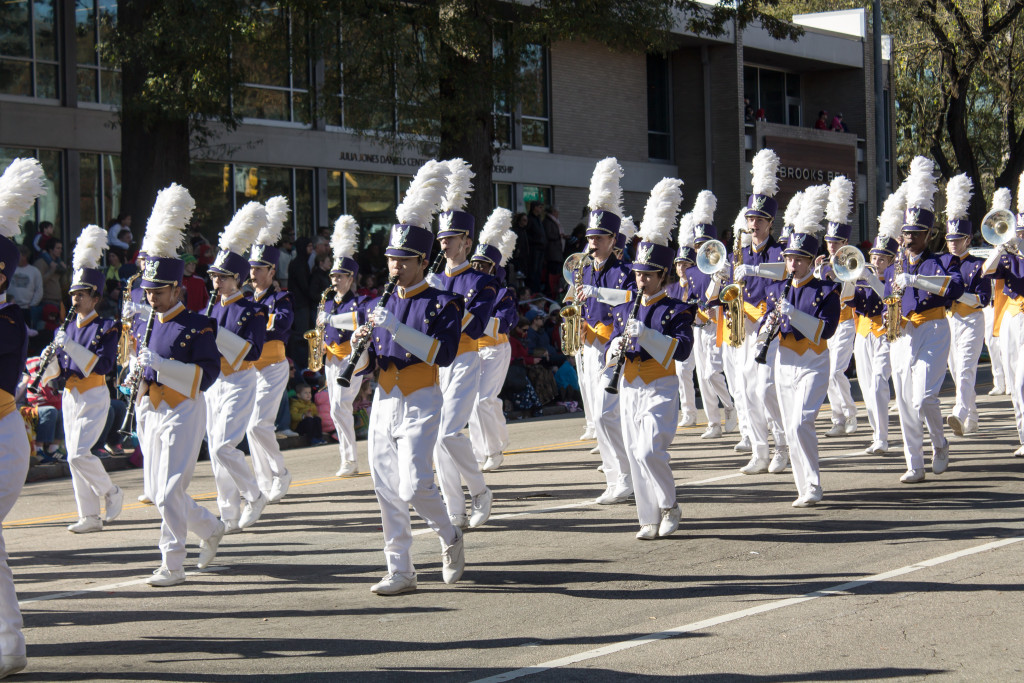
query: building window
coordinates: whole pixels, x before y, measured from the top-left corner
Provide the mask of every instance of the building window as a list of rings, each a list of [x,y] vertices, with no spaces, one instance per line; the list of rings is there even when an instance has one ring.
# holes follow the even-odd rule
[[[509,183],[494,183],[494,203],[496,207],[502,207],[514,211],[513,198],[513,186]]]
[[[532,202],[539,202],[546,206],[551,206],[553,203],[553,192],[552,187],[548,186],[521,185],[522,199],[520,211],[528,212]]]
[[[16,148],[0,147],[0,169],[6,169],[14,159],[31,157],[37,159],[43,167],[45,177],[44,184],[46,192],[35,201],[34,206],[19,219],[24,236],[30,238],[36,234],[35,226],[44,221],[52,222],[56,227],[55,235],[68,237],[63,229],[61,208],[63,168],[62,161],[62,152],[55,150],[45,150],[26,148]]]
[[[105,228],[119,215],[121,192],[121,171],[120,156],[116,155],[81,153],[79,167],[80,185],[79,200],[81,225],[95,224]],[[137,217],[140,226],[142,217]]]
[[[58,26],[55,0],[4,0],[0,14],[0,94],[21,96],[55,100],[60,96],[58,76]]]
[[[519,107],[520,111],[521,143],[523,148],[531,148],[550,149],[549,83],[547,50],[539,44],[530,44],[524,50],[520,68],[521,86]]]
[[[311,68],[305,30],[289,13],[273,3],[263,3],[261,19],[248,40],[235,46],[232,56],[236,68],[241,71],[243,81],[233,98],[234,113],[246,118],[303,123],[308,124],[311,120],[309,89]]]
[[[744,96],[754,111],[754,119],[770,122],[797,126],[801,125],[802,113],[800,75],[761,67],[744,66]]]
[[[671,92],[669,62],[665,57],[654,55],[647,55],[647,109],[648,131],[648,155],[651,160],[672,160],[671,122]]]
[[[78,101],[118,105],[121,99],[120,71],[103,61],[97,46],[108,39],[117,17],[117,0],[77,0],[75,12],[75,28],[77,69],[76,80]]]

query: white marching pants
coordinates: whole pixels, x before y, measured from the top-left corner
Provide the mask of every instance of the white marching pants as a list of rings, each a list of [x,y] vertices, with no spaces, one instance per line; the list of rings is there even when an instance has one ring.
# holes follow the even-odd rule
[[[443,398],[440,414],[439,432],[434,450],[434,456],[438,480],[449,515],[466,515],[466,498],[461,486],[464,479],[471,496],[478,496],[486,490],[484,476],[474,455],[471,441],[462,431],[468,422],[477,397],[481,368],[480,357],[477,351],[469,351],[458,355],[450,366],[439,368],[440,387]]]
[[[153,483],[155,487],[153,500],[162,518],[159,547],[163,557],[163,563],[169,570],[181,570],[186,556],[186,535],[190,530],[203,540],[218,530],[218,519],[210,511],[196,503],[187,492],[195,468],[204,431],[207,407],[202,397],[184,400],[173,409],[162,401],[159,408],[153,407],[149,396],[145,396],[137,409],[139,414],[140,438],[146,457],[152,460]]]
[[[739,431],[742,437],[752,440],[749,424],[749,415],[747,409],[747,395],[745,385],[748,379],[744,375],[742,363],[743,357],[743,347],[734,347],[724,342],[721,348],[723,359],[723,371],[727,380],[728,390],[733,400],[737,415]]]
[[[829,358],[830,362],[829,371],[828,398],[831,410],[831,420],[833,424],[842,424],[857,417],[857,409],[851,393],[851,384],[845,373],[849,365],[854,350],[855,324],[854,320],[840,322],[832,337],[828,340]]]
[[[830,359],[828,349],[818,355],[810,350],[801,355],[786,347],[779,347],[775,362],[777,399],[781,407],[795,483],[799,497],[820,493],[821,489],[819,469],[818,442],[815,426],[815,421],[826,395],[829,383]]]
[[[976,423],[978,419],[978,413],[976,401],[976,377],[978,363],[984,339],[984,315],[979,311],[965,317],[955,314],[949,317],[950,335],[950,344],[948,358],[948,367],[956,388],[956,400],[952,413],[963,422],[969,419]]]
[[[630,472],[628,459],[625,453],[619,410],[620,396],[606,391],[613,373],[613,368],[606,368],[603,344],[585,344],[583,351],[586,372],[580,383],[581,389],[590,392],[591,407],[594,411],[596,435],[607,485],[613,487],[626,484]]]
[[[508,446],[508,432],[501,399],[497,397],[504,383],[511,358],[511,345],[507,342],[498,345],[480,348],[479,353],[481,366],[478,393],[469,418],[469,435],[474,454],[478,463],[482,465],[488,457],[500,455]]]
[[[454,542],[456,533],[434,481],[433,462],[434,445],[438,438],[442,399],[441,390],[435,386],[423,388],[405,398],[396,386],[387,394],[378,386],[375,391],[368,434],[368,455],[370,472],[381,513],[385,557],[389,573],[410,576],[415,574],[410,552],[413,539],[409,506],[413,507],[435,533],[447,544]]]
[[[905,454],[908,469],[923,469],[923,426],[927,428],[933,448],[944,446],[947,441],[943,433],[943,424],[939,395],[945,375],[950,336],[948,322],[944,319],[924,321],[921,325],[906,325],[904,334],[890,344],[891,364]]]
[[[676,503],[676,490],[668,451],[674,436],[678,411],[678,381],[672,376],[655,380],[648,384],[638,377],[631,382],[621,381],[621,418],[622,432],[630,469],[640,525],[659,524],[661,520],[661,510],[674,507]]]
[[[1002,348],[998,337],[993,337],[995,311],[992,305],[982,308],[985,321],[985,342],[990,360],[992,376],[993,388],[1006,390],[1006,371]]]
[[[64,389],[62,399],[62,411],[68,464],[71,471],[73,486],[79,517],[99,517],[103,497],[115,488],[100,459],[92,453],[92,447],[99,439],[106,424],[110,401],[108,390],[105,384],[79,394],[77,390]]]
[[[585,374],[588,370],[585,366],[584,355],[584,351],[582,347],[575,355],[577,372],[580,386],[580,390],[582,403],[586,425],[585,429],[586,433],[595,433],[595,425],[596,421],[590,401],[590,394],[584,386],[584,380]]]
[[[25,424],[20,412],[15,409],[0,420],[0,524],[5,519],[13,507],[24,485],[29,466],[30,450]],[[0,526],[0,655],[26,655],[26,645],[22,630],[23,622],[13,580],[13,575],[8,562],[9,557]]]
[[[697,379],[708,424],[719,424],[723,418],[721,408],[732,409],[734,404],[727,387],[723,366],[723,350],[716,345],[717,327],[716,323],[708,323],[704,327],[694,327],[694,351],[690,356],[695,359]]]
[[[353,403],[361,388],[363,376],[354,374],[349,387],[342,387],[336,382],[348,361],[340,360],[333,356],[329,356],[325,365],[325,376],[330,406],[330,413],[339,441],[339,449],[341,466],[347,463],[356,463],[357,459],[356,450],[356,437],[354,427]]]
[[[241,501],[243,497],[250,503],[260,497],[261,492],[254,475],[238,445],[244,436],[254,405],[256,390],[256,372],[254,367],[227,375],[221,375],[205,393],[207,412],[206,432],[212,468],[218,493],[217,500],[221,518],[225,523],[238,521],[241,515]]]
[[[857,377],[865,403],[865,407],[872,432],[873,443],[888,448],[889,406],[891,396],[889,382],[891,376],[890,345],[885,335],[877,336],[869,332],[867,337],[856,335],[854,342],[854,352],[857,368]]]
[[[1011,302],[1005,309],[1001,325],[999,338],[1003,353],[1003,357],[1005,365],[1007,388],[1011,396],[1020,443],[1024,446],[1024,353],[1021,353],[1021,346],[1024,342],[1024,314],[1019,313],[1019,308]]]
[[[154,460],[146,451],[142,441],[141,435],[144,429],[144,421],[145,417],[142,412],[136,409],[135,414],[135,432],[138,439],[138,443],[139,449],[143,456],[143,492],[146,498],[150,501],[155,501],[156,492],[155,473],[154,475],[153,464]],[[125,401],[128,402],[128,397],[125,397]]]
[[[785,433],[782,427],[782,417],[775,385],[775,358],[779,344],[777,339],[770,344],[765,365],[755,362],[757,339],[757,327],[747,319],[746,334],[743,345],[735,350],[744,380],[748,418],[748,424],[753,454],[762,459],[767,458],[769,453],[768,436],[771,431],[777,448],[787,445]]]
[[[275,423],[289,374],[289,363],[285,360],[267,366],[261,370],[256,370],[256,392],[254,405],[246,430],[246,434],[255,475],[260,490],[269,492],[274,480],[287,473],[283,456],[277,441]]]
[[[677,391],[679,398],[679,422],[691,419],[696,419],[696,397],[694,385],[695,363],[694,353],[691,353],[685,361],[675,361],[675,370],[677,381]]]

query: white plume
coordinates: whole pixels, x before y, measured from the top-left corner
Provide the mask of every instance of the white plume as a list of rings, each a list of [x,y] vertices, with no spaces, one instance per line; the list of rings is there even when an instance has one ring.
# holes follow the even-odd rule
[[[947,220],[967,219],[970,201],[973,195],[973,183],[970,177],[964,172],[948,180],[946,187],[946,210]]]
[[[1018,191],[1017,198],[1017,213],[1024,213],[1024,172],[1022,172],[1019,181]]]
[[[683,215],[679,222],[678,243],[679,247],[693,247],[695,243],[695,227],[696,221],[694,217],[694,213],[688,213]]]
[[[784,214],[784,226],[794,227],[799,214],[803,198],[803,191],[799,191],[793,195],[787,205]]]
[[[825,217],[826,208],[829,200],[829,185],[815,185],[805,188],[800,210],[794,228],[794,233],[816,234],[824,228],[822,222]]]
[[[901,234],[906,204],[907,180],[885,200],[882,212],[878,219],[878,234],[885,238],[892,239],[898,239]]]
[[[841,174],[832,180],[830,185],[826,213],[826,220],[842,224],[848,224],[853,210],[854,182]]]
[[[440,204],[440,211],[463,210],[473,189],[471,179],[476,175],[471,169],[471,164],[460,158],[454,158],[445,162],[448,168],[447,181],[447,187],[443,198]]]
[[[256,239],[256,243],[264,245],[275,246],[279,241],[290,210],[287,197],[282,196],[271,197],[265,204],[266,214],[266,225],[260,231]]]
[[[173,182],[170,186],[159,191],[146,227],[146,231],[140,249],[152,257],[175,257],[184,244],[184,229],[190,219],[195,208],[195,203],[187,189]]]
[[[637,232],[637,228],[633,219],[631,216],[622,216],[619,232],[620,235],[624,236],[625,240],[625,244],[629,244]]]
[[[1012,202],[1012,196],[1009,188],[1002,187],[996,189],[993,194],[991,205],[991,210],[1009,210]]]
[[[355,218],[350,215],[341,215],[335,222],[330,244],[335,260],[344,257],[352,258],[356,250],[358,242],[359,226]]]
[[[608,211],[617,215],[622,215],[622,192],[619,182],[623,175],[623,170],[614,157],[609,157],[599,161],[596,165],[591,179],[588,204],[591,211],[601,210]]]
[[[33,158],[17,158],[12,161],[0,178],[0,235],[12,238],[22,233],[19,221],[38,197],[46,193],[44,182],[45,174],[39,161]]]
[[[667,246],[671,238],[672,230],[676,223],[676,218],[682,198],[682,189],[683,181],[675,178],[663,178],[652,190],[646,205],[644,215],[638,233],[643,241]]]
[[[478,242],[484,244],[497,247],[499,246],[505,233],[511,229],[513,216],[512,212],[507,209],[500,207],[496,207],[491,213],[481,231],[478,238]]]
[[[103,253],[108,247],[108,238],[106,230],[95,225],[89,225],[83,231],[75,243],[72,262],[73,269],[95,268],[99,266]]]
[[[753,157],[751,173],[752,177],[752,189],[754,194],[760,194],[774,197],[778,190],[777,169],[781,162],[778,156],[772,149],[764,148]]]
[[[429,160],[418,170],[408,189],[405,197],[396,210],[396,216],[400,224],[408,224],[427,229],[431,229],[432,215],[438,211],[438,206],[447,186],[448,165],[434,160]]]
[[[919,156],[912,159],[909,176],[906,181],[907,185],[907,206],[911,208],[920,208],[930,212],[934,212],[934,195],[937,189],[937,183],[933,174],[934,162],[926,157]]]
[[[713,219],[715,211],[717,207],[717,199],[713,192],[707,190],[703,190],[698,193],[692,212],[693,221],[694,225],[705,224],[713,224]]]
[[[267,225],[267,216],[265,207],[261,203],[253,201],[248,203],[238,210],[220,235],[218,246],[222,250],[227,250],[240,255],[244,254],[251,246],[260,232]]]
[[[746,231],[747,222],[746,219],[746,206],[741,207],[734,221],[733,228],[733,241],[737,232],[741,232],[741,246],[746,247],[751,245],[752,239],[750,233]],[[731,251],[731,243],[727,246],[727,250]]]
[[[502,237],[499,249],[501,256],[500,266],[505,267],[514,252],[517,236],[515,232],[509,229]]]

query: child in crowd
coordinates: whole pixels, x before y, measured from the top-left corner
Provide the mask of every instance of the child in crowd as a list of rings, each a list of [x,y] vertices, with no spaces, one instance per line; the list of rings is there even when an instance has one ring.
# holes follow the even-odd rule
[[[296,396],[290,401],[291,427],[297,434],[309,436],[311,446],[317,446],[326,443],[323,437],[322,422],[316,405],[312,399],[312,388],[307,384],[297,384],[295,388]]]

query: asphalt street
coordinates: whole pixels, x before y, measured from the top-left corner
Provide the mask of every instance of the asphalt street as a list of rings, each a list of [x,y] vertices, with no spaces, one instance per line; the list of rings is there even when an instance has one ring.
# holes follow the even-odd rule
[[[863,410],[859,433],[838,440],[820,438],[824,500],[815,508],[795,509],[792,474],[747,476],[737,473],[748,457],[732,452],[735,435],[716,441],[699,440],[703,426],[679,430],[671,451],[684,522],[673,537],[646,542],[633,538],[639,526],[632,505],[598,506],[591,502],[604,488],[593,441],[581,442],[582,417],[513,422],[505,466],[486,477],[496,496],[491,523],[466,535],[467,566],[463,580],[449,587],[440,580],[440,543],[416,517],[414,552],[420,586],[416,593],[384,598],[368,590],[385,573],[378,508],[366,470],[365,442],[360,442],[360,475],[338,479],[336,446],[286,452],[295,479],[290,493],[246,533],[226,537],[211,570],[192,573],[180,587],[151,588],[143,581],[160,562],[156,508],[134,502],[141,489],[141,470],[112,473],[127,495],[124,513],[100,533],[76,536],[65,530],[76,517],[70,479],[27,484],[3,531],[24,615],[30,666],[17,680],[156,680],[160,681],[349,680],[703,681],[910,680],[1021,680],[1024,663],[1024,518],[1024,459],[1011,457],[1018,444],[1009,397],[979,397],[981,430],[968,438],[953,438],[949,471],[912,486],[898,483],[905,468],[893,405],[889,456],[861,456],[870,439]],[[198,501],[216,511],[210,464],[200,462],[189,490]],[[189,571],[194,570],[198,539],[190,538]],[[828,428],[827,407],[819,417],[819,435]]]

